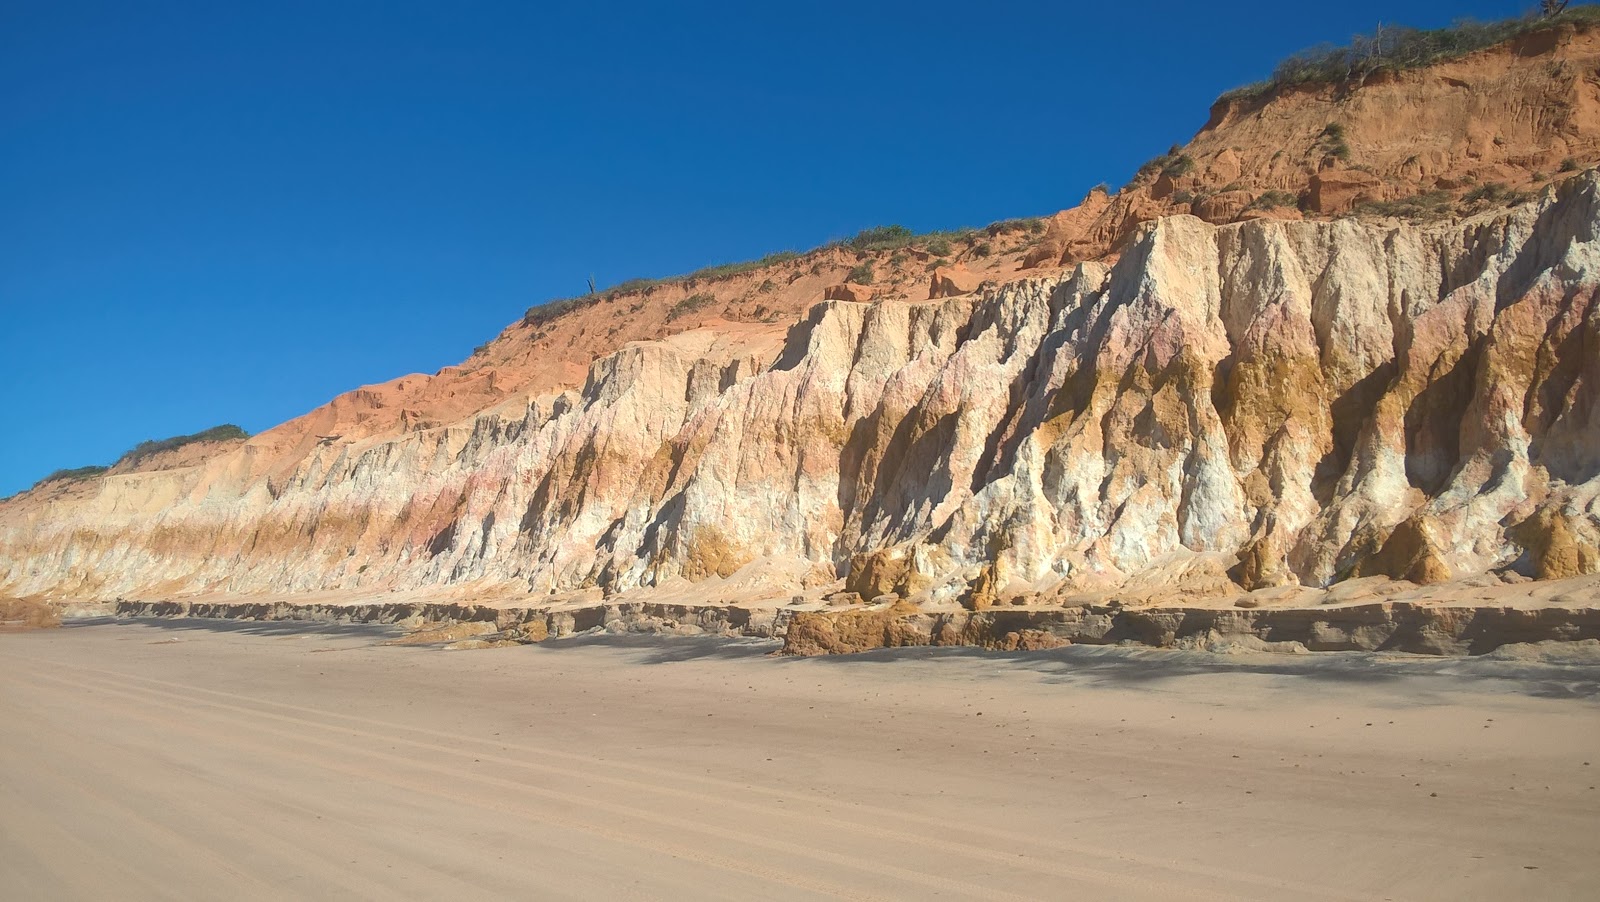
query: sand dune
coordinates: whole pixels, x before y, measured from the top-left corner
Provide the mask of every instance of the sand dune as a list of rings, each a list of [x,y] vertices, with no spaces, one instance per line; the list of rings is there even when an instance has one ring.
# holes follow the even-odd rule
[[[1485,659],[1433,661],[1354,655],[1231,657],[1107,648],[993,656],[948,649],[804,660],[769,658],[772,642],[579,640],[473,653],[379,645],[386,633],[366,628],[176,620],[103,623],[0,637],[0,877],[9,898],[969,898],[1264,899],[1589,898],[1600,864],[1600,666]]]

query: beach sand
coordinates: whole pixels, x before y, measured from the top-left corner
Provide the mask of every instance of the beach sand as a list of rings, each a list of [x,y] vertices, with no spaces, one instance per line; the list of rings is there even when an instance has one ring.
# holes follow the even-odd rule
[[[1446,660],[1364,654],[1234,655],[1083,646],[1021,655],[929,648],[805,660],[770,657],[776,641],[591,637],[472,652],[384,644],[385,628],[178,619],[90,622],[0,637],[0,884],[8,898],[599,898],[1592,899],[1600,865],[1600,664],[1543,664],[1535,653]]]

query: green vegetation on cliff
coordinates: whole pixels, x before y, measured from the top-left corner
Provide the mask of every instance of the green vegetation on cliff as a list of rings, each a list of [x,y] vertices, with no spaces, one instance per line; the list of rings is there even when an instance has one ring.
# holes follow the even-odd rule
[[[197,433],[141,442],[118,458],[114,465],[134,465],[156,454],[201,442],[221,442],[247,439],[250,434],[235,424],[222,424]],[[34,484],[32,488],[36,489],[49,483],[79,481],[100,476],[111,470],[111,466],[92,465],[81,467],[55,470]]]
[[[155,454],[176,449],[193,443],[230,441],[247,439],[249,435],[246,431],[234,424],[222,424],[197,433],[141,442],[118,459],[117,464],[135,464]]]
[[[1265,96],[1286,87],[1311,84],[1341,85],[1357,82],[1376,72],[1413,69],[1456,58],[1529,34],[1566,25],[1589,27],[1600,25],[1600,5],[1586,4],[1549,15],[1533,14],[1491,23],[1463,20],[1447,28],[1427,30],[1395,26],[1382,27],[1371,35],[1356,35],[1347,46],[1320,45],[1295,54],[1280,62],[1269,79],[1225,92],[1218,100],[1247,100]]]

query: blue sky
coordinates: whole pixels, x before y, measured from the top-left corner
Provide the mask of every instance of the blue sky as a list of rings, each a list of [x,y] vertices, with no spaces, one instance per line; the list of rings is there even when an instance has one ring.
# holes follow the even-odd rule
[[[1196,131],[1218,92],[1264,76],[1287,53],[1391,23],[1436,27],[1462,16],[1500,19],[1532,4],[1499,2],[1117,3],[580,4],[436,2],[0,3],[0,496],[20,490],[55,468],[109,462],[137,442],[234,422],[256,433],[355,387],[458,362],[532,304],[581,292],[590,273],[602,285],[815,245],[885,222],[935,230],[1070,207],[1094,183],[1122,184],[1141,162]]]

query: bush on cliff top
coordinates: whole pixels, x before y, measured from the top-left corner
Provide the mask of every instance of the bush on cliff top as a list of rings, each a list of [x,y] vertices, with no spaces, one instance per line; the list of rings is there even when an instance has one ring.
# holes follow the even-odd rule
[[[158,440],[148,440],[140,443],[119,457],[114,465],[135,464],[156,454],[200,442],[215,442],[241,440],[249,437],[249,433],[234,424],[223,424],[193,434],[176,436]],[[81,467],[55,470],[34,484],[35,489],[52,482],[83,480],[100,476],[109,471],[112,467],[100,465],[92,465]]]
[[[176,436],[159,440],[152,440],[141,442],[118,459],[117,464],[135,464],[155,454],[176,449],[193,443],[230,441],[246,439],[250,436],[244,429],[232,424],[223,424],[193,434]]]
[[[755,260],[709,266],[684,275],[656,278],[637,278],[626,280],[603,291],[572,297],[552,300],[526,309],[522,322],[526,327],[539,328],[571,311],[629,294],[647,293],[663,285],[681,285],[692,288],[699,282],[712,282],[796,260],[815,252],[779,251]],[[835,241],[815,250],[842,248],[860,253],[888,251],[919,247],[936,257],[948,256],[953,252],[951,241],[972,241],[978,230],[967,228],[954,230],[917,233],[904,226],[896,224],[865,229],[850,238]],[[1018,219],[995,224],[1008,230],[1025,229],[1039,234],[1044,231],[1043,221]],[[811,270],[814,275],[821,272],[823,264],[817,263]]]
[[[1489,23],[1463,20],[1448,28],[1429,30],[1385,26],[1373,34],[1355,36],[1348,46],[1322,45],[1300,52],[1280,62],[1269,79],[1225,92],[1218,100],[1244,100],[1264,96],[1285,87],[1304,84],[1347,84],[1379,71],[1413,69],[1452,59],[1525,35],[1567,24],[1583,26],[1600,25],[1600,5],[1586,4],[1549,16],[1531,15]]]
[[[85,467],[59,469],[52,472],[34,484],[34,489],[52,482],[65,481],[77,481],[94,477],[105,473],[110,467],[98,465],[83,466]]]

